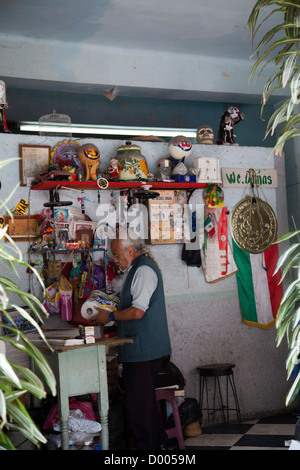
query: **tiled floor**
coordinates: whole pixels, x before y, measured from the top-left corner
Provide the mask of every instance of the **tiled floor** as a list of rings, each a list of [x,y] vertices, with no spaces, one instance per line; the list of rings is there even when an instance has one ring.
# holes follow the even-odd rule
[[[283,415],[264,418],[243,423],[239,426],[238,424],[232,424],[225,426],[221,425],[215,426],[213,430],[209,428],[203,428],[201,435],[194,437],[185,439],[186,450],[279,450],[288,450],[291,441],[294,437],[295,431],[295,426],[297,419],[297,415]]]

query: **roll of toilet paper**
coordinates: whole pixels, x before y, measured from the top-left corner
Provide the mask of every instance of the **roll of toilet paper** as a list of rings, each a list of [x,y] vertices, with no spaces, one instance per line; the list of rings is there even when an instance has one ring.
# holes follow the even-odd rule
[[[94,291],[91,295],[83,304],[81,308],[81,314],[83,318],[89,320],[98,315],[99,313],[97,308],[101,308],[109,311],[113,311],[117,310],[119,302],[119,297],[115,295],[109,295],[101,291]],[[113,325],[115,321],[109,321],[105,326],[109,327]]]

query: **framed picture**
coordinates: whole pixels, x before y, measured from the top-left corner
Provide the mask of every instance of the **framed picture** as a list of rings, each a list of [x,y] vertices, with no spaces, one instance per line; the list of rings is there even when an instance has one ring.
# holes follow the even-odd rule
[[[61,249],[65,248],[67,243],[69,240],[69,230],[66,228],[62,228],[64,229],[58,229],[57,233],[56,244],[57,248]]]
[[[94,234],[93,230],[89,229],[82,229],[76,231],[76,240],[79,242],[81,242],[81,247],[84,248],[92,248],[93,244],[93,234]]]
[[[97,225],[97,223],[93,221],[89,221],[84,220],[80,221],[75,221],[74,224],[74,229],[75,233],[79,230],[91,230],[94,232]]]
[[[68,221],[69,215],[69,210],[66,208],[60,207],[58,208],[54,208],[54,218],[57,223],[65,223]]]
[[[21,241],[19,242],[27,241],[31,241],[35,240],[37,236],[38,222],[34,216],[18,216],[14,215],[13,219],[9,216],[4,215],[4,225],[8,225],[7,234],[15,241]],[[5,237],[5,242],[9,242],[8,241]]]
[[[33,179],[43,173],[47,172],[50,164],[51,146],[25,145],[19,145],[20,157],[20,186],[30,186]]]

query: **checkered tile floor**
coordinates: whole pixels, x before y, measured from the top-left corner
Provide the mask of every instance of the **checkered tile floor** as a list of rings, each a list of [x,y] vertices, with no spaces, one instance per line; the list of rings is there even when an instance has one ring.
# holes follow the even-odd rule
[[[196,437],[190,437],[185,439],[186,450],[273,450],[288,450],[291,442],[295,434],[295,426],[297,419],[297,415],[284,415],[280,416],[273,416],[240,424],[230,424],[226,426],[220,425],[216,426],[212,429],[208,428],[202,428],[202,434]]]

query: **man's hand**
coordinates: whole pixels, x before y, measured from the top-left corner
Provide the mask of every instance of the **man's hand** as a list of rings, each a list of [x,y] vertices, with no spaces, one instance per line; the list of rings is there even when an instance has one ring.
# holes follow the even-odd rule
[[[94,326],[103,326],[109,322],[110,321],[109,318],[110,311],[106,310],[96,307],[96,310],[99,311],[99,314],[91,319],[90,319],[89,323]]]

